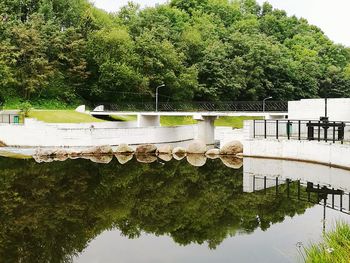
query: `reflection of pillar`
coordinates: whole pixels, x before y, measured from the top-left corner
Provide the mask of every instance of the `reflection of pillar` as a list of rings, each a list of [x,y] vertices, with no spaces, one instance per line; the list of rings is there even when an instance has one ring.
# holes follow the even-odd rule
[[[160,127],[160,116],[158,115],[146,115],[138,114],[137,117],[137,123],[138,127]]]
[[[209,116],[195,115],[193,118],[198,121],[198,137],[197,139],[201,140],[208,145],[214,145],[215,143],[214,134],[215,136],[215,128],[214,123],[217,118],[216,116]]]

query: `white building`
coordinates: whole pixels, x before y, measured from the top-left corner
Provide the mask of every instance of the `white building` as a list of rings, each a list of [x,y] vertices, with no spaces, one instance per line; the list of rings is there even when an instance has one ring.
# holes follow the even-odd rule
[[[288,118],[292,120],[319,120],[321,116],[325,116],[325,99],[303,99],[299,101],[292,101],[288,102]],[[327,108],[328,116],[330,121],[350,121],[350,98],[341,98],[337,99],[328,99],[328,104]]]

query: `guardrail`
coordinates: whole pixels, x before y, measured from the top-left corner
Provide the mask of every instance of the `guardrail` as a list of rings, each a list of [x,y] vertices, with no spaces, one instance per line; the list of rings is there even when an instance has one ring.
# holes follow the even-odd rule
[[[265,101],[265,107],[263,101],[247,101],[225,102],[205,102],[201,101],[193,102],[188,102],[158,102],[158,111],[219,111],[242,112],[263,112],[264,107],[266,112],[288,112],[288,102],[284,101]],[[96,107],[100,105],[104,105],[105,111],[155,111],[155,102],[126,102],[114,103],[102,102],[94,105]]]
[[[334,121],[329,121],[325,122],[312,120],[253,120],[253,138],[272,138],[277,139],[300,140],[317,141],[334,142],[332,143],[338,142],[342,143],[350,141],[350,122]]]

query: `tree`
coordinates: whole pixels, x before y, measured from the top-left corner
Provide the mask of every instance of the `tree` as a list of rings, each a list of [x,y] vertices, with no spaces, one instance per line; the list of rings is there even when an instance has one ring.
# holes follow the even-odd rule
[[[136,38],[135,44],[136,48],[135,51],[140,57],[140,61],[138,66],[143,76],[147,77],[150,89],[149,92],[154,93],[156,87],[163,83],[167,85],[163,92],[163,96],[166,95],[172,99],[187,99],[192,98],[196,87],[197,70],[193,67],[186,67],[185,62],[185,57],[183,53],[178,51],[168,40],[158,41],[155,36],[156,32],[152,31],[149,31]]]
[[[16,68],[15,74],[16,84],[20,89],[24,99],[30,99],[32,93],[41,91],[41,90],[45,89],[49,82],[49,78],[54,75],[54,71],[52,65],[48,59],[46,52],[48,47],[46,37],[43,33],[43,27],[45,26],[40,16],[35,16],[29,22],[12,27],[10,32],[12,35],[11,44],[15,47],[14,50],[17,54],[15,69]]]

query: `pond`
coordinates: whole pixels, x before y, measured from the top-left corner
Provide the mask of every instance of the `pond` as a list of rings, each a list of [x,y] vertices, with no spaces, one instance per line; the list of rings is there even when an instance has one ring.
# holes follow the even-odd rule
[[[320,240],[323,232],[332,229],[338,220],[349,222],[349,206],[350,172],[317,165],[272,160],[244,159],[244,166],[236,165],[236,169],[227,166],[220,160],[207,160],[204,166],[196,167],[184,160],[180,161],[172,160],[168,162],[158,160],[150,164],[140,163],[133,159],[122,166],[115,157],[109,164],[100,164],[81,159],[47,163],[36,163],[33,159],[23,160],[0,158],[1,175],[0,180],[0,262],[77,262],[81,263],[116,262],[303,262],[303,247]]]

